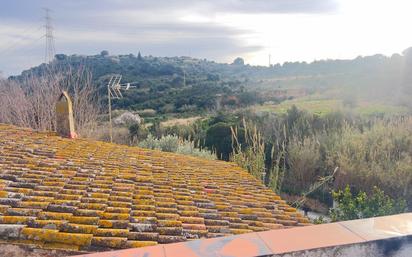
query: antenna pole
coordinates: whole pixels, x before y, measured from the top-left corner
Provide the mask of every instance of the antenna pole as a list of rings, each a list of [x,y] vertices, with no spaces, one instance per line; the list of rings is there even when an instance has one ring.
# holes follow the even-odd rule
[[[111,101],[111,97],[110,82],[107,86],[108,94],[108,100],[109,116],[109,129],[110,139],[110,143],[114,142],[113,141],[112,126],[112,116]]]
[[[122,84],[120,83],[123,75],[117,74],[111,76],[109,81],[107,85],[108,103],[109,115],[109,127],[110,141],[112,144],[113,140],[113,134],[112,113],[112,105],[111,107],[112,98],[115,99],[119,99],[123,98],[123,93],[122,95],[121,90],[125,90],[126,91],[130,89],[131,88],[135,88],[135,86],[131,86],[131,84],[134,84],[138,82],[130,82]]]

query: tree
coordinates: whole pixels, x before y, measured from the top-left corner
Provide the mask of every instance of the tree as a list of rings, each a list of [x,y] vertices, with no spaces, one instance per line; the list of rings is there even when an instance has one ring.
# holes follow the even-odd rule
[[[100,55],[103,57],[105,57],[109,55],[109,52],[106,50],[102,50],[104,51],[101,51]]]
[[[21,80],[0,80],[0,123],[6,123],[24,127],[29,127],[38,130],[44,130],[53,131],[56,127],[55,110],[55,106],[59,96],[63,90],[68,91],[72,98],[75,123],[77,132],[81,135],[87,137],[94,129],[99,112],[97,94],[96,89],[92,82],[92,73],[84,68],[76,68],[68,67],[67,69],[56,71],[52,69],[43,74],[36,76],[32,73],[22,76]]]
[[[401,53],[407,58],[412,58],[412,47],[410,47],[406,49]]]
[[[244,59],[240,57],[237,57],[233,62],[232,64],[235,65],[244,65]]]
[[[231,124],[223,122],[218,122],[210,127],[206,132],[206,136],[205,145],[210,149],[215,151],[219,159],[225,160],[229,160],[230,155],[233,151],[232,146],[232,135]],[[244,129],[240,128],[238,129],[240,144],[243,144],[244,140]]]
[[[61,61],[66,59],[67,57],[67,55],[63,54],[56,54],[55,57],[56,60]]]
[[[140,51],[139,50],[137,57],[137,58],[139,61],[143,59],[142,58]]]

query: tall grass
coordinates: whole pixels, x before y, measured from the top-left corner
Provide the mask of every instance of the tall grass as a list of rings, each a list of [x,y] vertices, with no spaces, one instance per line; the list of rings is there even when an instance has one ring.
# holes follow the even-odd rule
[[[254,176],[258,179],[263,181],[265,173],[265,144],[261,134],[254,125],[243,120],[244,140],[244,144],[240,143],[241,141],[239,137],[238,129],[236,126],[235,128],[231,127],[232,137],[232,144],[233,152],[231,156],[231,160],[247,170]]]
[[[259,119],[250,119],[247,123],[244,119],[239,127],[232,127],[233,141],[233,153],[230,159],[247,170],[258,179],[263,180],[265,184],[276,192],[284,192],[302,197],[295,204],[300,205],[306,197],[311,196],[329,204],[333,201],[330,192],[334,190],[343,190],[348,184],[354,192],[363,191],[369,194],[375,186],[382,190],[393,199],[405,199],[411,209],[412,202],[412,117],[386,117],[367,119],[341,113],[337,113],[320,117],[293,109],[282,116],[277,116],[259,123]],[[239,139],[243,134],[238,132],[241,128],[244,132],[244,140]]]
[[[285,143],[281,142],[283,147],[281,151],[276,151],[276,148],[272,145],[269,158],[272,163],[268,165],[267,146],[261,133],[254,124],[243,119],[242,122],[242,128],[245,133],[240,134],[237,127],[231,127],[232,137],[232,147],[233,151],[230,157],[230,160],[236,163],[241,167],[245,169],[255,177],[268,185],[275,192],[280,193],[283,181],[286,166],[285,163]],[[244,136],[243,140],[241,140],[240,136]]]

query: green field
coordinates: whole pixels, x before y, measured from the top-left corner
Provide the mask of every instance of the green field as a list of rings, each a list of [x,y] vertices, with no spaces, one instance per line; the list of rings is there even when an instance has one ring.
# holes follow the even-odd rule
[[[339,99],[314,99],[306,97],[297,99],[289,100],[283,102],[279,104],[270,104],[256,105],[252,107],[252,110],[259,112],[267,112],[284,113],[294,105],[298,108],[305,110],[318,115],[324,115],[336,111],[340,110],[354,112],[354,113],[367,116],[372,115],[391,115],[404,114],[408,113],[408,109],[405,107],[381,103],[362,102],[358,104],[353,107],[344,106],[343,101]]]

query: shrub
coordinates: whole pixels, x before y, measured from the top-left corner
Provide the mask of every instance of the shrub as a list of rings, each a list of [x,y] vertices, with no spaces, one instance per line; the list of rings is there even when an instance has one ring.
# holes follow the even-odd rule
[[[137,123],[130,126],[129,127],[129,133],[132,144],[140,140],[146,139],[148,135],[148,131],[145,125],[143,124],[137,124]]]
[[[406,202],[401,199],[392,199],[377,187],[374,187],[372,192],[368,196],[365,192],[361,191],[357,195],[352,194],[350,187],[346,186],[344,190],[340,190],[332,193],[333,198],[337,205],[336,207],[330,210],[332,221],[337,221],[357,219],[388,215],[400,213],[406,211]]]
[[[125,125],[130,126],[136,124],[141,124],[142,122],[142,120],[138,114],[134,114],[128,111],[126,111],[119,116],[114,119],[113,121],[115,125]]]
[[[145,148],[154,149],[168,152],[172,152],[208,159],[216,159],[216,155],[212,152],[208,151],[204,149],[196,148],[194,143],[195,142],[181,139],[177,136],[171,135],[164,136],[160,138],[155,138],[153,135],[149,134],[147,138],[139,143],[138,146]]]
[[[323,145],[325,148],[325,161],[324,166],[338,166],[340,171],[337,175],[335,182],[335,188],[342,189],[348,184],[357,189],[372,192],[373,187],[377,186],[382,189],[394,198],[404,198],[411,203],[412,199],[412,191],[410,187],[412,179],[412,118],[406,119],[393,119],[389,121],[379,120],[369,127],[364,127],[361,129],[351,126],[347,126],[338,133],[332,136],[328,143]]]
[[[285,175],[284,186],[287,187],[290,192],[295,194],[299,194],[303,191],[309,190],[310,186],[315,183],[320,176],[323,175],[321,170],[322,166],[321,158],[319,148],[319,142],[313,137],[308,137],[301,141],[296,139],[292,139],[289,143],[288,150],[288,154],[289,170]]]

